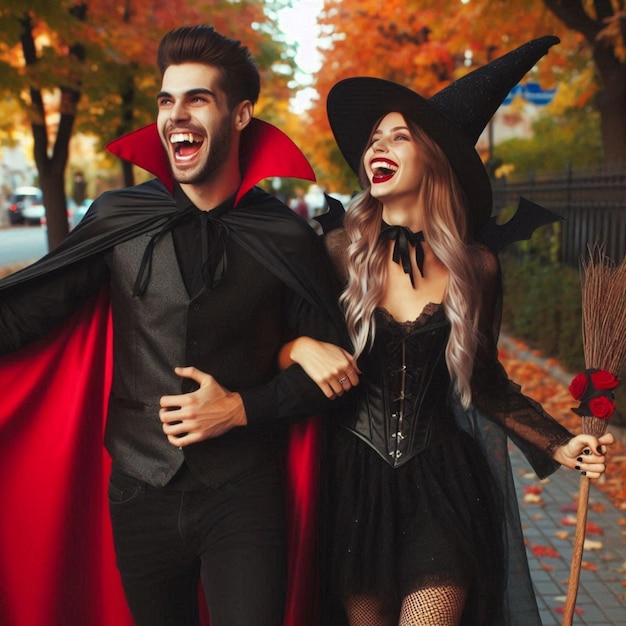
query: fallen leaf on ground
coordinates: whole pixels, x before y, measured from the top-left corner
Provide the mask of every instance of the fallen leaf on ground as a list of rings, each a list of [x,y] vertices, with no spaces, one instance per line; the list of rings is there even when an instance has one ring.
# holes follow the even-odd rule
[[[586,527],[586,534],[588,534],[603,535],[604,533],[603,529],[598,525],[592,522],[587,522]]]
[[[564,606],[560,606],[556,608],[556,612],[560,614],[562,614],[566,611]],[[577,607],[575,609],[575,613],[580,616],[584,614],[584,609]]]
[[[539,505],[543,505],[544,503],[543,499],[540,494],[530,493],[526,493],[523,497],[523,504]]]
[[[531,547],[532,552],[539,558],[543,557],[552,558],[560,558],[561,555],[559,553],[556,549],[550,546],[545,546],[537,544],[533,544]]]
[[[542,487],[539,485],[529,485],[524,487],[524,492],[527,494],[541,494],[542,492]]]
[[[593,540],[585,538],[583,545],[583,550],[592,551],[602,550],[604,544],[600,541]]]

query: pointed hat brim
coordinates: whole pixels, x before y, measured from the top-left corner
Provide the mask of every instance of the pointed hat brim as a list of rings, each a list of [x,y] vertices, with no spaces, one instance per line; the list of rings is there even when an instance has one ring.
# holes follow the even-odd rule
[[[358,175],[361,158],[374,125],[383,116],[391,112],[398,112],[419,125],[441,148],[446,155],[468,200],[471,225],[474,231],[488,220],[492,207],[492,189],[487,171],[475,147],[478,137],[508,93],[546,52],[559,41],[557,37],[547,36],[532,41],[473,71],[442,90],[429,99],[424,98],[412,90],[395,82],[373,77],[355,77],[339,81],[330,91],[327,100],[327,114],[334,137],[344,157],[352,169]]]

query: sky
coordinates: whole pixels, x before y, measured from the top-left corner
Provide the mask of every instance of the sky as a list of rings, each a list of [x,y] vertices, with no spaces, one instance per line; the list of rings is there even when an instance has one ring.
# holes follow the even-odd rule
[[[288,42],[297,44],[297,53],[295,59],[299,69],[296,75],[298,82],[305,86],[297,92],[291,103],[291,107],[297,114],[303,111],[308,107],[311,98],[315,91],[310,87],[306,87],[312,83],[312,76],[320,67],[320,58],[317,52],[318,38],[318,31],[317,18],[323,7],[324,0],[293,0],[293,7],[279,10],[279,22],[281,29],[285,34]]]

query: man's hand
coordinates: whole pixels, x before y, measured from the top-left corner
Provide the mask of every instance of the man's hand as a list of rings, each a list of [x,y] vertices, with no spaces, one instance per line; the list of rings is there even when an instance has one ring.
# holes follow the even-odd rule
[[[163,425],[163,430],[171,444],[178,448],[210,438],[218,437],[237,426],[245,426],[247,422],[245,411],[240,395],[229,391],[220,385],[212,376],[193,367],[178,368],[174,369],[177,375],[196,381],[201,387],[195,391],[185,394],[161,397],[159,417]]]

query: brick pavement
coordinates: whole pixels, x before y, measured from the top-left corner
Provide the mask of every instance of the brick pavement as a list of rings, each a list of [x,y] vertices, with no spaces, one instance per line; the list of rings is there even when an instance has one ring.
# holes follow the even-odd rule
[[[547,480],[539,482],[521,453],[511,444],[511,459],[531,574],[541,615],[543,626],[560,626],[562,617],[556,610],[564,605],[570,568],[575,527],[564,524],[563,520],[576,518],[575,499],[579,486],[579,477],[577,472],[561,468]],[[578,611],[573,620],[574,626],[626,626],[626,517],[626,511],[620,511],[592,483],[589,500],[588,523],[595,524],[604,531],[602,535],[587,533],[586,539],[603,544],[601,549],[585,549],[582,558],[591,568],[581,568],[579,588],[576,606]],[[524,503],[525,488],[530,485],[541,486],[541,504]],[[560,556],[548,556],[552,547]],[[537,556],[533,550],[534,546],[541,555]]]
[[[563,523],[565,519],[576,520],[576,497],[580,480],[577,472],[561,468],[548,479],[540,482],[519,450],[512,443],[510,448],[513,471],[531,574],[541,615],[543,626],[561,626],[563,616],[556,610],[564,606],[569,576],[575,527]],[[591,484],[587,522],[602,529],[603,535],[587,533],[586,537],[593,542],[601,542],[601,549],[584,549],[582,561],[589,564],[589,568],[581,568],[576,606],[578,612],[574,615],[573,626],[626,626],[626,511],[619,511],[604,493]],[[566,386],[571,381],[572,375],[553,362],[542,358],[531,351],[521,349],[505,335],[500,335],[500,345],[515,354],[517,358],[530,361],[541,367],[546,375]],[[525,487],[541,486],[541,504],[525,504]],[[610,425],[610,429],[619,441],[626,442],[626,429]],[[560,556],[548,556],[550,549]],[[533,552],[533,545],[538,548],[539,556]]]

